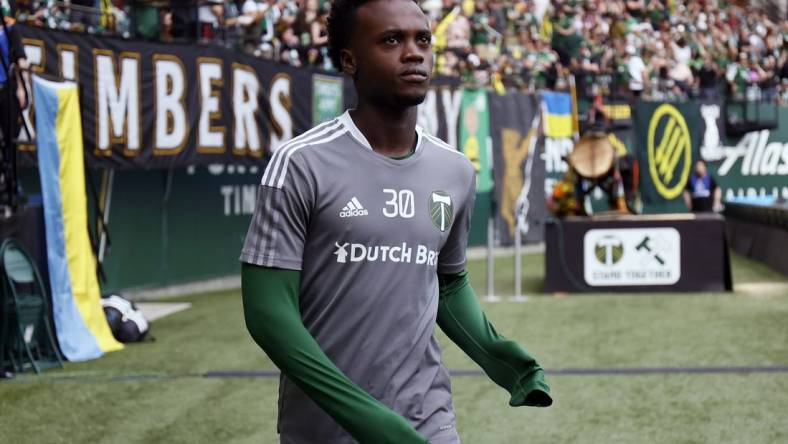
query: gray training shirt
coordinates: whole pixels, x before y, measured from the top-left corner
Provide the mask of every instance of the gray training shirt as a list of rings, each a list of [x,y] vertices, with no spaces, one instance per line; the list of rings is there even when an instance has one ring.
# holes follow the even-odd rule
[[[241,255],[242,262],[268,267],[301,270],[300,307],[304,324],[330,359],[357,385],[404,417],[433,444],[458,443],[449,376],[441,361],[441,352],[434,333],[438,303],[438,273],[455,273],[464,270],[467,238],[475,197],[474,168],[464,155],[417,127],[418,143],[413,155],[397,161],[374,152],[347,112],[291,140],[276,151],[263,176],[257,205]],[[281,443],[351,443],[356,442],[327,414],[285,377],[281,378],[278,427]]]

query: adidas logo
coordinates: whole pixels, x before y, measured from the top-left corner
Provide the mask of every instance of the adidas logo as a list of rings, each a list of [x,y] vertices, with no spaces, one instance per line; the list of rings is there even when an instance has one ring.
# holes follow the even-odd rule
[[[339,214],[341,218],[364,216],[368,215],[368,211],[365,209],[363,207],[356,197],[353,197],[343,208]]]

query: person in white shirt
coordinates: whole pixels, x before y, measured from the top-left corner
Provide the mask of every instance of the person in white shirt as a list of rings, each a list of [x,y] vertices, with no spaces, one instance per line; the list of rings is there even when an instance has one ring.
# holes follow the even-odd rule
[[[636,48],[631,45],[626,46],[627,62],[627,69],[629,77],[629,88],[634,96],[639,97],[643,91],[648,78],[648,71],[646,66],[642,59],[638,54]]]
[[[198,20],[200,24],[200,39],[206,41],[210,41],[217,37],[219,29],[223,26],[224,14],[224,0],[207,0],[200,3],[198,10]]]
[[[248,53],[253,54],[258,51],[261,43],[261,37],[265,29],[265,25],[264,20],[267,12],[271,6],[269,2],[257,0],[246,0],[242,6],[242,13],[246,23],[241,23],[245,25],[244,36],[244,50]]]

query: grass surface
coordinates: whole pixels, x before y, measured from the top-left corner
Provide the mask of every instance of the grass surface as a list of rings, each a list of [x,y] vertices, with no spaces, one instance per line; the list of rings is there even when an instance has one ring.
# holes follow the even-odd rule
[[[63,370],[50,370],[41,376],[21,375],[14,380],[0,382],[0,443],[42,442],[87,443],[185,442],[275,443],[277,380],[273,378],[226,379],[201,377],[202,373],[217,370],[271,370],[275,368],[253,343],[244,328],[239,291],[179,298],[192,303],[193,308],[155,322],[152,331],[157,341],[131,345],[124,350],[87,363],[68,363]],[[458,417],[458,427],[464,443],[788,443],[788,373],[700,374],[674,374],[577,376],[547,375],[556,404],[548,409],[509,408],[507,393],[481,376],[453,377],[454,403]],[[547,369],[578,368],[788,366],[788,294],[728,294],[553,296],[539,295],[544,257],[535,255],[524,258],[524,291],[532,296],[525,302],[483,302],[486,313],[500,331],[526,345]],[[753,262],[733,256],[734,284],[753,282],[788,283],[786,279]],[[453,369],[475,369],[476,365],[439,333],[446,365]],[[513,286],[512,259],[497,259],[496,292],[508,294]],[[477,292],[484,291],[484,262],[469,265]]]

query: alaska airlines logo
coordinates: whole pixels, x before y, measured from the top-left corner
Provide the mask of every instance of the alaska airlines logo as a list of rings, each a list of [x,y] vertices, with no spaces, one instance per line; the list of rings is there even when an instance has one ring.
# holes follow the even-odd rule
[[[686,121],[682,115],[673,105],[665,103],[659,106],[655,111],[649,124],[647,144],[647,150],[650,175],[656,189],[661,196],[668,200],[675,198],[681,194],[686,183],[691,167],[692,144],[691,137]]]
[[[399,245],[368,245],[357,243],[345,243],[335,242],[334,246],[336,249],[333,254],[337,257],[337,263],[375,262],[406,263],[413,263],[419,265],[437,266],[438,252],[430,249],[426,246],[419,244],[415,247],[410,246],[404,242]]]

